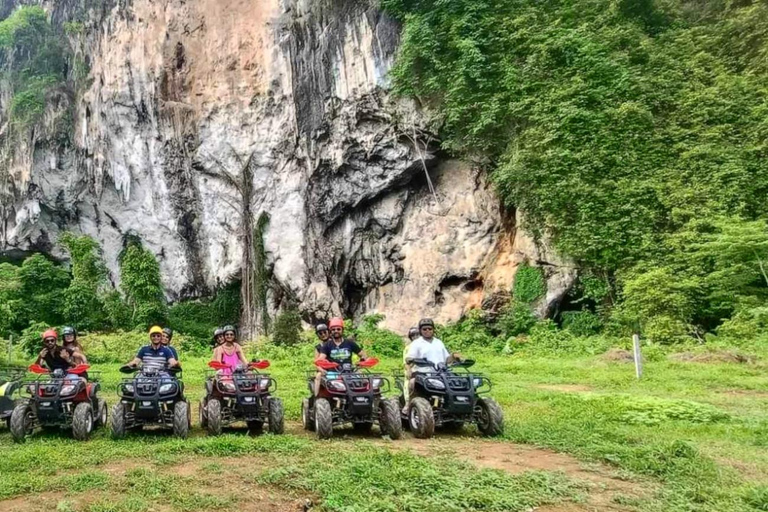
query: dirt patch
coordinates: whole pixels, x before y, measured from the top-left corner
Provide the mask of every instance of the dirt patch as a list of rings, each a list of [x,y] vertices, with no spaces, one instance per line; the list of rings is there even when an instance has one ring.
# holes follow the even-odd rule
[[[675,353],[668,356],[668,360],[679,362],[710,363],[726,363],[753,364],[757,358],[735,351],[716,351],[712,352],[700,353],[687,352]]]
[[[537,385],[532,387],[543,390],[563,392],[573,393],[582,392],[589,392],[593,390],[591,387],[583,385],[569,384],[548,384],[544,385]]]
[[[623,362],[628,363],[634,361],[633,355],[631,351],[620,349],[611,349],[601,356],[602,360],[613,362]]]
[[[423,456],[437,455],[452,456],[467,461],[478,467],[503,471],[513,474],[518,474],[528,471],[560,471],[573,479],[588,483],[589,493],[585,505],[570,503],[538,508],[533,510],[550,512],[579,511],[625,511],[631,509],[614,503],[614,496],[621,495],[641,498],[656,486],[650,482],[631,481],[620,478],[613,469],[602,464],[585,464],[570,456],[552,451],[525,445],[453,437],[448,439],[435,438],[430,440],[419,440],[410,438],[386,445],[393,449],[406,449]]]

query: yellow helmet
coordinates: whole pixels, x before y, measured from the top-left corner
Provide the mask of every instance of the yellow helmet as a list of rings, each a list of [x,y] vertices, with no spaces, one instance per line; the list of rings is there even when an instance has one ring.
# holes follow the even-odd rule
[[[149,335],[151,336],[154,334],[163,334],[163,331],[161,327],[156,325],[154,326],[152,326],[149,331]]]

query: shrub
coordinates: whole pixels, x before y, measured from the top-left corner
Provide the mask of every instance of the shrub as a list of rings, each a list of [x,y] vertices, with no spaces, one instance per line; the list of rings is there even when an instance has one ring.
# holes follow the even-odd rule
[[[576,336],[591,336],[599,333],[602,327],[602,322],[599,316],[589,311],[585,311],[567,312],[562,314],[562,327]]]
[[[533,267],[526,263],[524,263],[519,266],[515,275],[513,290],[513,298],[518,303],[527,304],[531,304],[543,297],[546,292],[546,284],[542,270],[537,267]]]
[[[274,323],[272,338],[274,344],[285,346],[298,346],[301,342],[301,333],[302,329],[301,318],[296,307],[289,307],[279,313]]]
[[[538,320],[531,310],[530,305],[520,302],[512,301],[506,306],[502,310],[497,320],[497,326],[504,338],[528,333]]]
[[[654,343],[667,344],[684,343],[690,339],[690,327],[685,323],[675,318],[667,316],[655,316],[646,322],[643,332],[644,336]]]
[[[384,320],[385,316],[381,314],[365,315],[360,325],[355,331],[355,335],[358,343],[372,356],[388,356],[397,357],[402,355],[404,338],[389,330],[378,327],[378,324]]]

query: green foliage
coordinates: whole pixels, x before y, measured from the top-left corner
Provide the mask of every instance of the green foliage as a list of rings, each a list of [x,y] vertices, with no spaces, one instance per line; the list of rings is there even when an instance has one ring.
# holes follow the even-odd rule
[[[234,282],[229,285],[217,291],[212,299],[206,299],[183,301],[174,304],[169,308],[168,321],[171,328],[187,335],[187,348],[196,352],[200,352],[209,350],[214,329],[227,324],[238,325],[240,310],[240,291],[239,282]]]
[[[538,236],[549,235],[558,250],[599,275],[605,286],[588,286],[583,297],[605,307],[613,272],[620,272],[628,306],[619,312],[622,321],[638,327],[661,315],[709,332],[751,299],[752,306],[766,298],[768,283],[765,272],[768,165],[765,155],[768,130],[768,37],[764,29],[768,10],[766,2],[711,2],[596,0],[555,1],[521,0],[384,0],[383,6],[404,22],[402,46],[391,78],[398,93],[417,97],[437,112],[443,147],[456,153],[482,156],[506,204],[524,211],[525,227]]]
[[[100,295],[107,288],[107,270],[101,257],[99,244],[89,236],[77,236],[71,233],[64,233],[59,240],[69,254],[71,266],[72,280],[63,297],[63,311],[67,321],[79,329],[91,329],[105,326],[106,318],[103,301]]]
[[[543,297],[546,292],[546,284],[542,270],[524,263],[519,266],[516,273],[513,288],[513,297],[516,302],[524,304],[531,304]]]
[[[491,350],[499,352],[506,346],[505,338],[495,336],[489,321],[484,312],[478,309],[469,311],[463,319],[453,324],[445,326],[437,326],[436,336],[442,340],[450,352],[462,351],[467,358],[469,353],[482,350]]]
[[[153,324],[160,324],[165,323],[168,313],[160,273],[159,265],[153,254],[142,246],[137,240],[130,240],[119,259],[121,276],[121,289],[128,305],[131,309],[131,324],[135,327],[147,328]]]
[[[652,426],[659,425],[669,420],[687,421],[693,423],[715,423],[729,419],[730,415],[710,405],[686,400],[674,400],[652,397],[620,397],[607,399],[616,402],[617,420],[631,424]],[[594,399],[607,400],[604,397]]]
[[[51,324],[43,322],[30,322],[30,324],[23,330],[16,346],[21,349],[22,352],[30,356],[37,354],[43,349],[41,336],[44,331],[51,327]]]
[[[381,314],[364,315],[360,325],[355,331],[355,336],[357,341],[370,356],[381,357],[385,356],[394,357],[402,356],[404,338],[393,332],[379,327],[378,324],[384,320],[385,316]]]
[[[506,306],[502,310],[497,320],[497,326],[500,331],[502,336],[506,338],[528,333],[538,320],[531,310],[530,305],[522,302],[518,302],[513,300]]]
[[[279,313],[274,323],[272,337],[274,344],[285,346],[295,346],[301,344],[301,333],[302,329],[301,318],[297,309],[293,307],[289,307]]]
[[[598,315],[589,311],[584,310],[580,311],[565,312],[562,316],[562,327],[570,332],[574,335],[584,337],[598,334],[602,328],[602,321]]]
[[[39,6],[21,6],[8,17],[0,22],[0,47],[3,51],[5,66],[9,72],[13,91],[10,107],[10,119],[13,126],[24,128],[31,126],[40,120],[44,112],[48,92],[65,82],[66,64],[65,49],[61,46],[59,38],[48,21],[45,11]]]

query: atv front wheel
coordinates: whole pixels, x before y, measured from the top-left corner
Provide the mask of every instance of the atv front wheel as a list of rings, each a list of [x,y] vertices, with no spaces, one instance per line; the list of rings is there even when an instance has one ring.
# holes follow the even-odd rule
[[[206,407],[206,414],[207,420],[206,425],[209,434],[219,436],[222,432],[222,413],[221,409],[222,405],[220,400],[214,399],[210,399]]]
[[[95,419],[95,427],[104,427],[107,425],[108,417],[108,407],[105,400],[100,397],[97,401],[98,410],[97,408],[97,415]]]
[[[399,440],[402,436],[402,424],[399,404],[396,399],[384,399],[380,405],[380,411],[379,424],[382,435],[387,435],[393,440]]]
[[[433,412],[429,403],[426,399],[419,397],[411,399],[409,411],[409,421],[411,431],[416,438],[424,439],[433,437],[435,429],[435,421]]]
[[[333,418],[331,405],[328,400],[320,398],[315,401],[315,430],[318,439],[328,439],[332,437],[333,429]]]
[[[25,442],[27,436],[32,435],[34,428],[35,416],[34,412],[30,406],[25,404],[20,404],[14,408],[10,419],[9,428],[15,442],[20,443]]]
[[[83,441],[87,440],[93,429],[94,425],[93,408],[91,404],[87,402],[80,402],[75,408],[72,421],[72,429],[73,435],[76,440]]]
[[[282,400],[278,398],[272,398],[269,400],[268,423],[269,432],[273,434],[282,434],[284,431],[284,412]]]
[[[174,405],[173,416],[173,429],[174,435],[184,440],[188,436],[190,425],[189,418],[190,414],[189,409],[189,404],[185,401],[179,401]]]
[[[122,402],[118,402],[113,407],[110,418],[111,434],[114,439],[119,439],[124,437],[126,433],[125,406]]]
[[[503,415],[503,411],[496,401],[490,398],[485,398],[478,401],[480,412],[477,422],[478,428],[483,435],[488,436],[496,436],[502,434],[504,425]]]
[[[302,424],[304,429],[308,431],[314,431],[314,423],[311,417],[311,412],[309,403],[309,399],[304,399],[302,403],[302,408],[301,412],[302,416]]]

